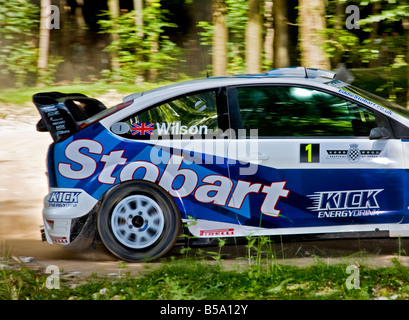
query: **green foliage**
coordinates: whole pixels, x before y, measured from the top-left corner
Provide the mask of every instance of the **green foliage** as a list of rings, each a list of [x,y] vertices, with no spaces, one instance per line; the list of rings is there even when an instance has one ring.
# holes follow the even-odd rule
[[[378,59],[379,49],[373,45],[372,40],[369,39],[369,34],[372,30],[372,28],[367,29],[364,31],[368,32],[368,36],[362,42],[355,30],[348,30],[345,26],[346,14],[344,13],[340,15],[337,11],[337,6],[342,5],[347,6],[344,0],[332,0],[328,2],[327,9],[327,29],[319,31],[324,35],[325,39],[323,47],[327,55],[332,59],[332,63],[336,65],[340,62],[355,66],[362,66],[362,63],[368,63],[371,59]]]
[[[228,10],[227,19],[227,26],[229,30],[228,53],[228,72],[235,74],[244,73],[246,69],[245,68],[245,31],[248,19],[247,14],[249,5],[247,0],[226,0],[227,10]]]
[[[403,2],[399,2],[394,0],[389,0],[385,1],[382,1],[384,5],[380,13],[372,15],[360,21],[360,25],[366,25],[370,23],[384,21],[386,20],[390,22],[393,21],[399,21],[403,18],[409,17],[409,4]],[[367,1],[361,1],[361,5],[368,5],[368,2],[371,3],[379,2],[379,0],[369,0],[371,1],[365,0]]]
[[[213,263],[202,259],[198,260],[179,258],[160,264],[142,272],[135,277],[126,272],[126,264],[121,265],[121,276],[114,278],[103,278],[92,276],[85,281],[75,282],[63,280],[59,289],[46,289],[47,274],[30,270],[23,266],[16,270],[0,270],[0,300],[10,300],[14,299],[27,300],[133,300],[232,300],[315,299],[345,300],[356,299],[369,300],[382,298],[391,299],[409,299],[409,268],[401,264],[397,258],[392,260],[394,266],[376,269],[358,265],[360,283],[358,288],[347,289],[346,280],[350,275],[346,272],[347,264],[329,265],[317,258],[315,264],[305,267],[274,264],[274,268],[266,266],[261,260],[259,266],[253,264],[246,267],[225,269],[220,261]]]
[[[298,267],[286,264],[279,264],[270,237],[248,237],[248,256],[237,261],[237,265],[224,264],[221,251],[226,243],[222,240],[218,242],[219,252],[209,252],[199,249],[200,253],[193,258],[185,257],[171,257],[159,263],[149,265],[135,277],[127,269],[128,265],[123,262],[118,262],[119,274],[113,278],[93,275],[85,279],[61,279],[59,289],[48,289],[46,284],[48,275],[42,269],[30,270],[16,257],[8,258],[9,253],[4,253],[0,265],[0,300],[142,300],[275,300],[309,299],[320,300],[372,300],[376,299],[405,300],[409,299],[409,267],[402,265],[399,258],[391,258],[392,266],[377,268],[369,267],[355,263],[356,269],[359,274],[357,287],[347,287],[348,278],[352,275],[347,270],[348,262],[332,265],[317,257],[314,258],[314,263],[304,267]]]
[[[172,28],[177,26],[166,20],[166,11],[162,9],[159,0],[155,0],[143,9],[143,26],[137,26],[135,19],[136,15],[134,11],[121,15],[117,18],[112,18],[105,20],[100,20],[101,29],[103,33],[109,33],[117,36],[116,40],[112,41],[106,50],[117,55],[119,64],[119,70],[113,70],[113,76],[119,76],[119,80],[133,82],[136,77],[145,77],[149,75],[149,72],[156,73],[163,79],[170,79],[172,72],[175,73],[176,69],[175,63],[178,59],[180,55],[180,49],[164,33],[165,28]]]
[[[8,74],[13,76],[17,86],[22,86],[27,80],[31,74],[31,76],[36,72],[37,68],[36,66],[38,54],[38,50],[35,39],[38,32],[39,22],[39,9],[36,5],[31,4],[29,0],[16,0],[14,1],[0,0],[0,69],[3,74]]]
[[[360,45],[358,37],[347,30],[343,29],[331,28],[327,28],[322,32],[325,36],[326,40],[323,45],[325,51],[328,56],[338,61],[342,61],[348,63],[353,63],[357,61],[363,61],[360,49],[356,50]]]
[[[49,60],[47,70],[40,74],[37,66],[37,62],[39,53],[38,46],[38,40],[40,20],[40,8],[32,3],[28,0],[16,0],[14,1],[0,0],[0,72],[11,77],[10,83],[14,83],[16,87],[21,87],[28,84],[32,85],[40,77],[43,84],[51,84],[54,80],[54,76],[58,64],[63,61],[60,57],[49,56]]]
[[[407,65],[394,65],[390,66],[375,68],[352,69],[352,72],[355,77],[354,85],[362,89],[380,96],[395,102],[401,105],[405,105],[406,97],[407,75]]]
[[[228,72],[232,74],[236,74],[245,72],[245,31],[248,18],[247,16],[248,10],[248,2],[245,0],[226,0],[227,12],[226,20],[227,18],[228,37],[229,39],[227,44],[228,60]],[[202,30],[199,32],[201,45],[212,45],[213,25],[207,21],[198,21],[198,27]]]
[[[53,292],[45,288],[46,278],[42,273],[29,269],[17,258],[13,256],[12,259],[3,253],[3,257],[0,261],[0,300],[17,300],[24,299],[29,300],[48,299],[52,296]],[[14,267],[8,267],[12,265]]]
[[[329,0],[327,6],[327,28],[320,31],[324,35],[326,40],[323,44],[326,53],[331,59],[333,67],[341,62],[347,64],[351,67],[378,66],[388,66],[396,63],[395,58],[406,54],[407,50],[406,35],[406,30],[399,32],[396,31],[396,22],[409,17],[409,5],[397,3],[396,1],[386,0],[365,0],[361,1]],[[338,5],[343,11],[351,4],[357,5],[360,10],[359,30],[354,29],[348,30],[344,24],[348,15],[344,11],[340,15],[337,9]],[[364,17],[362,9],[368,6],[371,8],[376,5],[380,9],[375,12],[372,8],[372,13]],[[382,23],[381,25],[374,23]]]

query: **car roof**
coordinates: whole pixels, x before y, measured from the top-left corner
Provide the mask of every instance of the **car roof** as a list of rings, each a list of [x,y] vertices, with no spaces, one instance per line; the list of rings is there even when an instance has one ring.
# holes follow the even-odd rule
[[[288,68],[280,68],[271,70],[265,73],[253,74],[242,74],[229,76],[215,77],[186,81],[165,86],[164,86],[146,91],[135,93],[127,96],[122,100],[125,102],[137,99],[148,94],[175,90],[180,91],[184,89],[191,91],[197,87],[198,90],[203,89],[207,89],[213,87],[217,87],[241,84],[244,82],[251,84],[253,82],[258,83],[263,79],[289,79],[293,78],[298,80],[303,79],[311,79],[321,83],[330,81],[336,79],[336,73],[331,71],[300,67],[290,67]]]

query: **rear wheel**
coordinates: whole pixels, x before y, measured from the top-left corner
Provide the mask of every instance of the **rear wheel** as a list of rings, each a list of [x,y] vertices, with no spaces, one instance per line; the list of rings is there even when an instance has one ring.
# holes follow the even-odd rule
[[[179,213],[173,201],[167,193],[155,185],[151,183],[136,181],[124,183],[111,192],[104,200],[100,208],[97,224],[99,233],[102,241],[109,251],[119,258],[128,261],[146,261],[158,258],[167,252],[172,248],[180,232],[181,224]]]

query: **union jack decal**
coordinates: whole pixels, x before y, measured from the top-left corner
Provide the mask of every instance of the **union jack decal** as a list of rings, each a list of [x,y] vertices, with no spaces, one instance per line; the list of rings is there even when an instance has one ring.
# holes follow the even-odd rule
[[[133,123],[132,126],[132,135],[152,135],[154,130],[154,123]]]

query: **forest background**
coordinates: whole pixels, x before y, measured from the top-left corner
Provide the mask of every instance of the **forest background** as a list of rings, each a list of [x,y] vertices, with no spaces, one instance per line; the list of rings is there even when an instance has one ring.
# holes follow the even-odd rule
[[[126,83],[135,85],[135,93],[143,83],[174,82],[189,78],[246,73],[261,73],[273,68],[299,66],[335,70],[342,64],[351,70],[356,80],[364,79],[364,88],[409,107],[408,82],[409,44],[409,0],[251,0],[0,0],[0,89],[36,87],[77,83]]]

